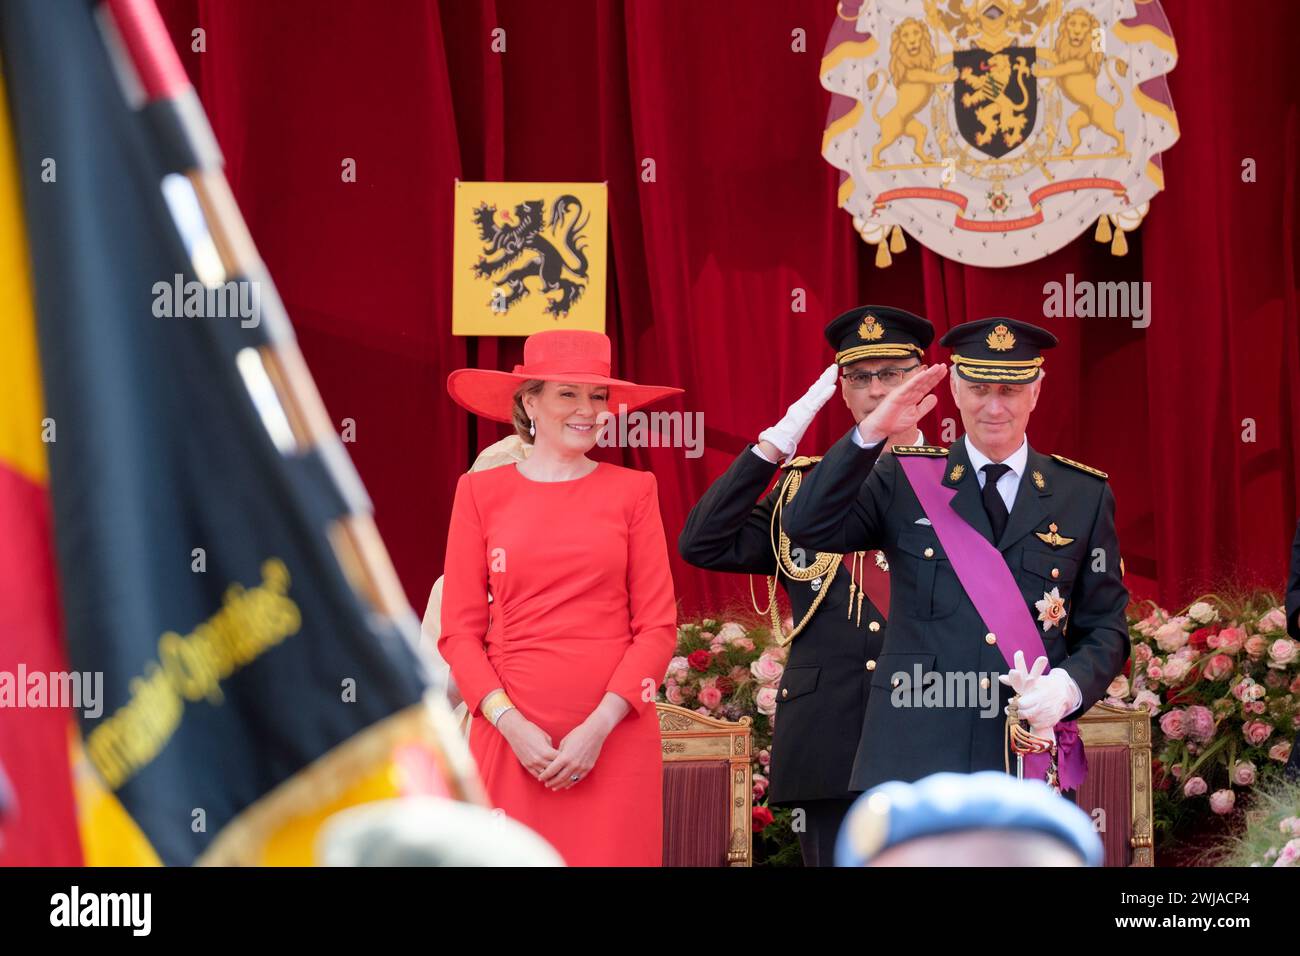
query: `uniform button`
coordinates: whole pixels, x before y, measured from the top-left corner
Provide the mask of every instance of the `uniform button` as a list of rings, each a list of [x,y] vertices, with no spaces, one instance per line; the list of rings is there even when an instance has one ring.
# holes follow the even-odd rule
[[[870,660],[866,662],[866,670],[870,671],[874,671],[876,668],[876,660]]]
[[[868,626],[870,631],[874,633],[880,631],[880,626],[879,622],[875,621],[871,621]]]
[[[1059,568],[1051,568],[1051,576],[1053,579],[1057,579],[1060,577],[1060,573]]]
[[[980,684],[981,689],[988,689],[990,685],[990,680],[986,677],[981,679]]]
[[[781,694],[782,698],[784,698],[788,697],[788,688],[783,688]]]
[[[992,632],[990,632],[985,635],[985,641],[988,645],[992,645],[996,644],[997,639],[995,634]]]
[[[927,547],[923,553],[925,558],[932,558],[934,555],[934,548]]]

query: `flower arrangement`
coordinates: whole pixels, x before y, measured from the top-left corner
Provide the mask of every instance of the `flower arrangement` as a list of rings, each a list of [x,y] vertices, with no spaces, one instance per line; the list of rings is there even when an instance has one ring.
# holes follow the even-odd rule
[[[1244,824],[1240,831],[1226,840],[1212,857],[1212,861],[1222,866],[1283,867],[1300,867],[1300,781],[1283,780],[1260,785],[1252,795],[1251,808],[1245,815]]]
[[[1265,778],[1277,776],[1287,761],[1300,719],[1300,643],[1286,636],[1286,618],[1273,595],[1261,594],[1233,601],[1212,595],[1196,601],[1176,615],[1149,603],[1130,616],[1131,658],[1124,672],[1108,688],[1107,704],[1149,710],[1153,719],[1153,781],[1157,792],[1156,825],[1165,832],[1187,816],[1207,807],[1210,813],[1226,818],[1239,808],[1238,799]]]
[[[1276,792],[1300,722],[1300,643],[1287,637],[1285,616],[1274,595],[1263,593],[1235,599],[1207,595],[1174,615],[1150,602],[1130,608],[1128,618],[1132,654],[1122,674],[1109,686],[1105,703],[1130,709],[1145,708],[1151,714],[1156,826],[1161,848],[1170,848],[1175,834],[1217,820],[1219,833],[1245,825],[1247,798]],[[733,721],[749,715],[753,720],[753,823],[756,864],[799,865],[799,852],[789,809],[770,807],[767,794],[778,689],[786,662],[787,649],[777,645],[769,623],[706,618],[679,625],[677,653],[670,663],[659,699],[714,717]],[[1300,847],[1300,823],[1300,801],[1274,814],[1279,838],[1256,852],[1259,865],[1296,865]],[[1261,813],[1252,799],[1249,814]]]
[[[786,649],[776,643],[769,623],[745,623],[707,618],[678,626],[677,652],[670,662],[659,699],[694,710],[708,717],[735,721],[746,715],[752,718],[753,779],[753,825],[756,861],[776,866],[797,864],[799,857],[797,841],[790,827],[791,811],[769,806],[767,793],[778,687],[785,669]]]

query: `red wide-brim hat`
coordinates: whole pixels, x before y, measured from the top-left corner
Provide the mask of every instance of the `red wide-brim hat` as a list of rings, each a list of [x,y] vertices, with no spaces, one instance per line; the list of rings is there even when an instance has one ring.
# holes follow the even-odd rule
[[[452,399],[469,411],[492,420],[507,423],[512,421],[513,397],[521,385],[531,380],[607,386],[609,390],[608,409],[613,412],[631,411],[684,390],[676,387],[643,385],[611,377],[611,345],[608,336],[594,331],[556,329],[536,333],[525,339],[523,364],[516,365],[512,372],[475,369],[458,369],[449,374],[447,388]]]

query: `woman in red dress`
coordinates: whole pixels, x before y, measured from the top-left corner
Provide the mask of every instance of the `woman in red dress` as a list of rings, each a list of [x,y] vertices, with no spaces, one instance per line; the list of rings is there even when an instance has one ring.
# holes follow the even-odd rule
[[[570,865],[660,865],[662,857],[662,752],[654,701],[676,643],[676,605],[654,476],[586,458],[611,410],[632,410],[680,389],[637,385],[610,378],[610,340],[599,333],[559,329],[535,334],[525,341],[524,364],[510,373],[465,369],[451,373],[447,387],[454,400],[477,415],[513,423],[522,438],[535,446],[526,461],[460,477],[448,532],[439,648],[472,715],[470,746],[493,805],[545,836]]]

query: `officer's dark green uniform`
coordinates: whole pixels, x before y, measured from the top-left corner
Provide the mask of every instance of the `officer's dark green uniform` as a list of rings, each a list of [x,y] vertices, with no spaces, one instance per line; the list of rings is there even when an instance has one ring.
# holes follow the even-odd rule
[[[964,436],[950,447],[893,448],[893,457],[860,446],[850,431],[806,478],[799,497],[783,511],[784,528],[796,545],[837,552],[882,547],[891,568],[890,623],[876,669],[850,787],[862,791],[888,780],[913,781],[939,771],[969,772],[1006,767],[1004,708],[1012,693],[996,678],[1009,670],[995,642],[958,579],[898,460],[907,454],[945,457],[944,485],[957,490],[949,506],[1000,550],[1040,631],[1051,667],[1065,669],[1083,694],[1080,707],[1066,717],[1073,720],[1104,695],[1107,685],[1120,673],[1130,650],[1124,611],[1129,597],[1121,579],[1120,552],[1114,524],[1114,499],[1102,471],[1030,448],[1003,533],[996,541]],[[1046,331],[1003,318],[961,325],[944,337],[958,375],[975,382],[1030,382],[1038,377],[1042,349],[1056,342]],[[978,675],[1001,694],[994,714],[984,717],[978,703],[929,707],[899,706],[909,699],[890,693],[895,674],[914,675],[917,664],[923,673]],[[1064,601],[1065,619],[1042,632],[1037,607],[1054,589]]]
[[[778,692],[769,789],[770,803],[804,809],[805,831],[799,836],[806,865],[832,866],[835,836],[856,792],[848,781],[858,745],[874,662],[887,629],[884,616],[857,584],[878,571],[876,554],[809,554],[800,566],[797,553],[784,560],[779,522],[773,524],[773,511],[798,498],[800,482],[816,472],[817,458],[799,457],[786,465],[776,486],[756,503],[779,468],[758,455],[750,444],[706,492],[690,513],[679,539],[679,552],[688,563],[712,570],[777,576],[791,603],[795,634]],[[902,369],[915,365],[933,338],[933,327],[921,317],[888,307],[866,306],[842,314],[824,330],[842,368],[866,359],[893,358]]]

